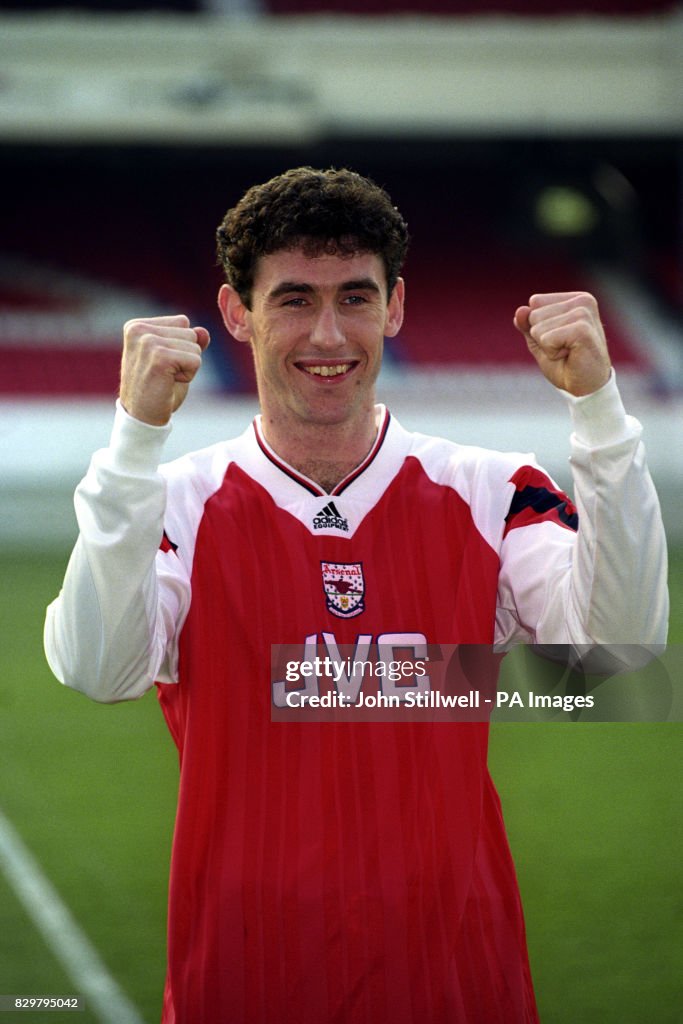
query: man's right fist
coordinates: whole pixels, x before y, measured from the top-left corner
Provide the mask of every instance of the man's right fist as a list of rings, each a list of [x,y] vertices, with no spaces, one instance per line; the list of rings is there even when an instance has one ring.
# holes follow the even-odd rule
[[[208,331],[202,327],[191,327],[189,319],[184,314],[129,320],[124,327],[124,340],[121,370],[120,399],[124,408],[132,417],[152,425],[165,425],[184,400],[190,384],[201,366],[202,354],[210,342]]]

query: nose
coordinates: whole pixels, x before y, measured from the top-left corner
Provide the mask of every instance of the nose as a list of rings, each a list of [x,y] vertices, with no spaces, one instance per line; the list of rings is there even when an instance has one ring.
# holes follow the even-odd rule
[[[339,315],[335,307],[331,305],[324,305],[317,311],[311,328],[310,339],[311,343],[320,349],[337,349],[345,344],[345,335],[340,322]]]

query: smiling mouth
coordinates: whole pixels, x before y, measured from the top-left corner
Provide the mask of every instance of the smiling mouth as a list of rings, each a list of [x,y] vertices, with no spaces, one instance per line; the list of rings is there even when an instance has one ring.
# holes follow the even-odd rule
[[[356,364],[352,362],[346,362],[335,364],[312,364],[308,365],[302,364],[297,364],[297,368],[310,375],[328,378],[341,376],[349,372]]]

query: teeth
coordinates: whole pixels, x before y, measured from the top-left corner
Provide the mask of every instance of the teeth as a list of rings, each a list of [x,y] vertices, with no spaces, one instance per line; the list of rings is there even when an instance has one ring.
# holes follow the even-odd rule
[[[303,368],[310,374],[326,377],[343,374],[349,370],[351,364],[337,364],[339,365],[309,366]]]

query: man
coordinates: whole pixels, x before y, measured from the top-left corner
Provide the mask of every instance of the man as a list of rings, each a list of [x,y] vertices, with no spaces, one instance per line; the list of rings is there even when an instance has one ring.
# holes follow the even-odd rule
[[[163,1020],[168,1024],[447,1022],[519,1024],[537,1019],[516,880],[495,790],[486,769],[486,723],[272,721],[277,682],[269,675],[272,644],[332,652],[376,643],[418,651],[424,644],[564,644],[584,653],[606,645],[617,660],[629,644],[662,644],[666,628],[665,552],[657,501],[644,462],[639,426],[622,411],[594,298],[582,293],[534,295],[513,318],[545,376],[565,394],[573,420],[573,457],[578,513],[541,470],[521,456],[484,451],[405,432],[374,399],[384,337],[396,336],[403,319],[406,225],[384,191],[352,172],[299,168],[249,190],[218,230],[218,248],[227,278],[218,299],[226,329],[253,351],[261,414],[242,436],[158,468],[169,423],[198,371],[209,335],[179,314],[126,324],[119,407],[109,448],[96,454],[75,498],[81,532],[60,595],[47,612],[47,657],[59,679],[101,701],[135,698],[155,683],[182,762],[170,886],[168,971]]]

